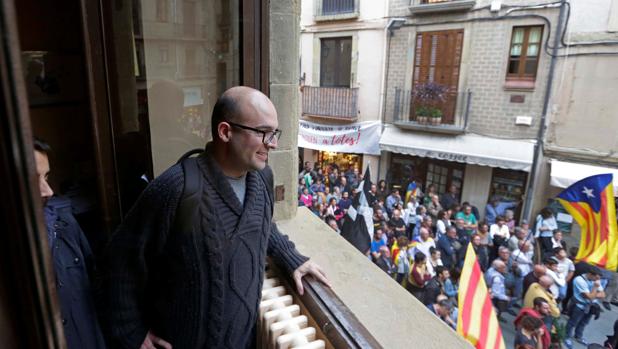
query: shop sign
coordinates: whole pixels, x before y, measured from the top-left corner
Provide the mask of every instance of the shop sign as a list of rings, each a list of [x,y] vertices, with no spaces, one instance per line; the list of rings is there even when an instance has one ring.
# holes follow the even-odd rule
[[[379,142],[381,130],[381,121],[375,121],[364,122],[342,125],[326,125],[300,120],[299,123],[298,146],[300,147],[324,151],[378,155],[380,154]]]
[[[425,155],[427,157],[429,157],[444,160],[458,162],[467,162],[468,157],[467,155],[457,154],[447,152],[443,152],[427,151]]]

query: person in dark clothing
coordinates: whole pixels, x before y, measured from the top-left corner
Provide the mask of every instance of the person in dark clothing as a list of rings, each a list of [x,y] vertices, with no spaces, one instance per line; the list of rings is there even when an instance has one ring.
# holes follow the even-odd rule
[[[455,185],[451,185],[448,192],[444,193],[440,198],[440,203],[444,209],[449,209],[453,207],[455,205],[459,204],[459,199],[458,190],[456,186]],[[453,211],[453,214],[458,213],[455,211]]]
[[[299,293],[303,295],[302,276],[309,274],[328,285],[328,281],[319,266],[300,254],[286,236],[282,235],[272,220],[274,201],[271,197],[272,171],[267,165],[269,151],[276,148],[280,134],[275,107],[265,94],[248,87],[235,87],[226,91],[215,104],[212,117],[212,140],[201,155],[171,167],[150,184],[112,237],[106,253],[103,278],[104,329],[111,346],[121,348],[172,348],[249,348],[255,346],[255,329],[267,254],[286,271],[292,273]],[[194,203],[183,196],[185,184],[193,183],[192,177],[184,177],[189,173],[199,175],[199,188]],[[195,205],[184,207],[187,202]]]
[[[527,274],[523,279],[523,286],[522,295],[525,295],[529,287],[534,283],[538,283],[540,279],[541,276],[545,275],[546,271],[546,267],[543,265],[535,265],[532,271]]]
[[[463,261],[464,254],[463,247],[461,243],[457,237],[456,228],[453,226],[447,228],[447,233],[438,240],[437,247],[441,252],[442,260],[443,263],[446,268],[451,269],[456,267],[460,267],[460,261]]]
[[[450,276],[449,270],[442,266],[436,266],[435,271],[436,275],[430,280],[429,280],[425,286],[425,291],[423,304],[428,305],[437,302],[437,297],[441,294],[445,294],[444,288],[444,284]]]
[[[34,140],[36,168],[41,196],[43,203],[49,245],[51,250],[56,289],[61,311],[61,320],[63,325],[67,348],[72,349],[91,348],[95,349],[106,348],[96,315],[89,275],[94,271],[94,259],[88,242],[78,223],[72,214],[71,203],[69,199],[60,197],[53,197],[53,191],[47,181],[50,170],[48,155],[50,148],[47,144],[39,140]]]

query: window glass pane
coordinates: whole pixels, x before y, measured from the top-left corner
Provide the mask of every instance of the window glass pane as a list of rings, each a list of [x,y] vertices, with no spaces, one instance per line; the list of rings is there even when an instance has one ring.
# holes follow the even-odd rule
[[[115,119],[115,142],[120,145],[117,151],[120,176],[137,171],[144,173],[150,172],[131,168],[136,162],[131,158],[147,159],[152,157],[152,173],[155,177],[176,162],[181,155],[191,149],[202,147],[210,138],[210,115],[217,98],[227,88],[240,84],[240,62],[239,1],[213,0],[133,0],[132,6],[117,6],[119,10],[127,13],[114,16],[128,21],[115,21],[112,30],[116,66],[114,71],[118,81],[117,98],[120,102],[120,109]],[[127,150],[121,147],[127,143]]]
[[[345,37],[343,38],[333,38],[321,39],[320,81],[320,85],[326,87],[350,87],[352,44],[352,37]]]
[[[541,40],[541,27],[535,27],[530,29],[528,42],[531,43],[539,43]]]
[[[511,51],[510,55],[513,57],[517,57],[521,55],[522,44],[515,44],[511,47]]]
[[[523,28],[515,28],[513,32],[513,37],[512,44],[522,44],[524,40],[525,29]]]
[[[535,57],[539,54],[538,53],[539,44],[529,44],[527,48],[527,53],[525,54],[529,57]]]
[[[536,71],[536,66],[537,60],[533,59],[534,60],[527,60],[525,64],[525,75],[535,75]]]
[[[509,62],[508,73],[511,74],[517,74],[519,69],[519,60],[512,60]]]

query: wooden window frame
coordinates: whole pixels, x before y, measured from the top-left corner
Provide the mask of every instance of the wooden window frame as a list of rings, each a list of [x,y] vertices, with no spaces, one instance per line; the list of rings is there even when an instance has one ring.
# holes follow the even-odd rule
[[[320,42],[320,87],[332,87],[347,88],[351,88],[352,66],[352,55],[349,56],[350,62],[349,66],[350,68],[350,72],[349,76],[350,78],[347,83],[348,84],[342,85],[337,85],[327,86],[323,85],[324,77],[324,70],[323,72],[324,63],[321,58],[322,56],[322,52],[324,41],[331,41],[340,42],[344,40],[349,40],[350,44],[351,52],[353,46],[354,40],[354,36],[349,36],[326,37],[319,38]],[[336,69],[337,75],[337,81],[341,80],[340,79],[340,73],[341,69]],[[341,56],[337,60],[337,64],[335,65],[340,65],[341,60]]]
[[[530,25],[526,26],[514,26],[512,29],[510,44],[508,50],[506,74],[506,78],[507,82],[523,82],[532,83],[536,80],[543,42],[544,26],[542,25]],[[539,48],[535,59],[536,62],[533,75],[525,75],[525,70],[527,61],[532,60],[527,58],[527,54],[529,42],[530,31],[535,28],[539,28],[541,32],[540,33]],[[518,29],[524,29],[524,36],[521,51],[518,59],[511,59],[511,51],[513,47],[513,42],[515,35],[515,31]],[[519,61],[518,73],[516,74],[509,73],[509,66],[512,61]]]

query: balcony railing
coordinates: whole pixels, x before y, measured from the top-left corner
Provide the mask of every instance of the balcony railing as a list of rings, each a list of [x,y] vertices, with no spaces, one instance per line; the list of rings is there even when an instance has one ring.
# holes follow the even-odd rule
[[[333,20],[355,18],[359,16],[359,0],[315,0],[315,21],[326,20]]]
[[[442,117],[433,117],[417,115],[420,106],[412,97],[412,91],[396,87],[394,96],[393,121],[398,127],[444,133],[460,133],[464,132],[467,126],[471,95],[471,91],[451,93],[445,101],[433,106],[441,111]]]
[[[477,0],[411,0],[409,8],[409,11],[414,14],[432,13],[441,12],[445,12],[464,11],[469,10],[475,6]]]
[[[353,121],[357,119],[358,88],[324,87],[320,87],[304,86],[302,94],[302,112],[303,116],[319,117],[343,120],[348,120]]]

